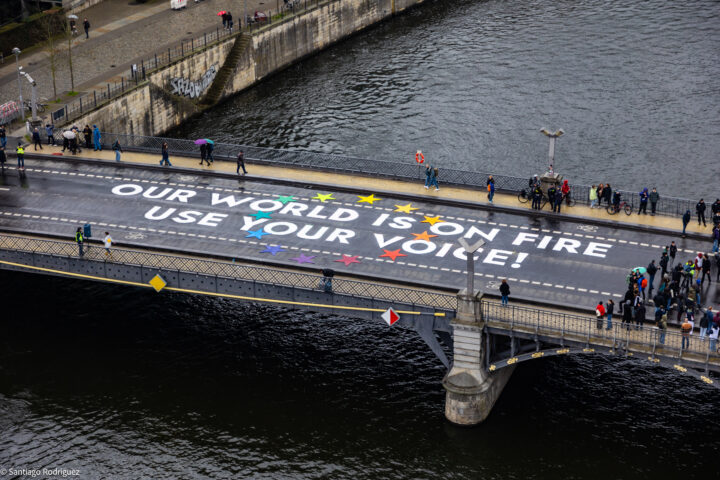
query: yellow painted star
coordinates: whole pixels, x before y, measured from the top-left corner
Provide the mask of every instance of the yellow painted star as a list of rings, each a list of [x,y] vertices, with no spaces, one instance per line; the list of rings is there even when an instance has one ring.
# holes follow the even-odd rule
[[[379,198],[374,197],[374,194],[371,194],[367,196],[359,196],[358,195],[359,199],[356,203],[368,203],[372,205],[375,201],[382,200]]]
[[[416,207],[411,207],[411,203],[406,204],[408,205],[395,205],[396,209],[395,208],[394,212],[401,212],[410,214],[413,210],[418,210],[418,208]]]
[[[325,202],[328,200],[333,200],[335,199],[330,192],[330,194],[325,194],[317,193],[315,197],[313,197],[313,199],[317,199],[324,203]]]
[[[440,222],[444,222],[444,220],[440,219],[440,215],[434,217],[424,216],[424,220],[420,223],[430,223],[428,224],[433,225],[436,223]]]
[[[429,232],[425,231],[421,234],[413,233],[411,234],[415,236],[415,240],[420,240],[429,241],[433,237],[437,237],[437,235],[432,235],[427,233]]]

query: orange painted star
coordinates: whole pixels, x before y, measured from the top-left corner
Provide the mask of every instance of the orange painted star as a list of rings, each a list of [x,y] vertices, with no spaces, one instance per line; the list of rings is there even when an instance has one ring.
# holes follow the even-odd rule
[[[420,234],[414,233],[411,234],[415,236],[415,240],[419,240],[430,241],[431,236],[432,237],[437,237],[437,235],[431,235],[426,231],[424,231],[424,232]]]
[[[444,222],[444,220],[440,219],[440,215],[434,217],[424,216],[424,220],[420,223],[430,223],[428,224],[433,225],[436,223],[440,222]]]
[[[393,261],[395,261],[398,256],[404,257],[408,255],[400,253],[400,249],[399,249],[392,251],[387,250],[383,249],[383,250],[385,252],[382,256],[381,254],[380,257],[387,257],[391,259]]]

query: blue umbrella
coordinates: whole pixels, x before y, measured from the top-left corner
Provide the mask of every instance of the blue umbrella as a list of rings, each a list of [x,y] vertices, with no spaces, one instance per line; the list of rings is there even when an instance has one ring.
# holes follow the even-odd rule
[[[206,143],[211,144],[213,144],[213,146],[215,142],[209,139],[204,139]]]

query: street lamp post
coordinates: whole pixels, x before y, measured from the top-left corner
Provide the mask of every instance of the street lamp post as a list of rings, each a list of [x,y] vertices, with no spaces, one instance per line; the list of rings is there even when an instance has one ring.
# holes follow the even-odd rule
[[[483,246],[485,242],[481,239],[477,242],[471,245],[464,238],[460,238],[459,242],[464,249],[466,254],[467,264],[467,295],[472,298],[474,295],[474,254],[479,248]]]
[[[31,101],[32,121],[33,123],[37,122],[37,84],[31,76],[26,72],[22,72],[22,74],[27,80],[31,86]]]
[[[562,129],[558,129],[558,130],[554,132],[550,132],[547,128],[543,128],[539,131],[549,137],[550,141],[549,148],[549,173],[553,174],[554,166],[555,140],[561,136],[565,133]]]
[[[19,55],[22,51],[16,47],[12,49],[12,53],[16,56],[16,61],[17,73],[19,93],[19,102],[20,100],[19,108],[22,116],[24,117],[24,109],[22,93],[21,72],[21,68],[19,64]]]

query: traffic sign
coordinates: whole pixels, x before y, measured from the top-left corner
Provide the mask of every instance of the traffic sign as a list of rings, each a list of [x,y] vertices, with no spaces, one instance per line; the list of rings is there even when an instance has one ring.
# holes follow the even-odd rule
[[[386,311],[382,314],[382,316],[383,320],[391,326],[399,320],[399,315],[394,311],[392,307],[391,307]]]

